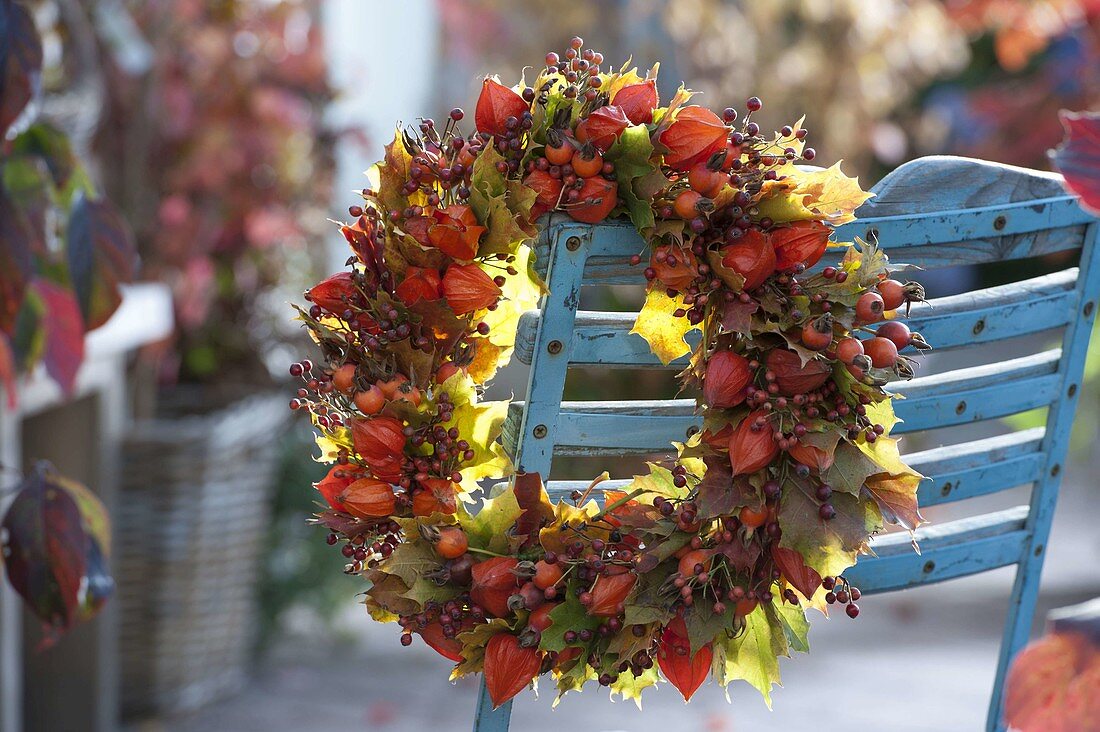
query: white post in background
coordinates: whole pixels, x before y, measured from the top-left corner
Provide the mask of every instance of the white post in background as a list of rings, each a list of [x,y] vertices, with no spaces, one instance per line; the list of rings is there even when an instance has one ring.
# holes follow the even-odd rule
[[[20,599],[5,578],[0,577],[0,732],[20,732],[22,728],[22,608]],[[19,418],[12,410],[0,409],[0,492],[0,516],[4,515],[14,495],[5,491],[19,482],[19,472],[22,468],[20,457],[22,450],[19,431]],[[4,393],[0,398],[8,399]]]
[[[340,140],[337,150],[338,161],[332,206],[336,220],[347,220],[346,206],[356,203],[356,192],[366,186],[365,170],[384,154],[383,146],[392,141],[396,122],[413,123],[430,112],[433,72],[437,59],[439,26],[435,0],[404,0],[399,3],[378,3],[359,0],[329,0],[324,4],[323,19],[331,84],[337,92],[337,100],[330,111],[330,125],[338,129],[351,127],[361,129],[369,140],[366,148],[356,140]],[[341,270],[350,253],[343,239],[335,233],[328,239],[332,272]]]

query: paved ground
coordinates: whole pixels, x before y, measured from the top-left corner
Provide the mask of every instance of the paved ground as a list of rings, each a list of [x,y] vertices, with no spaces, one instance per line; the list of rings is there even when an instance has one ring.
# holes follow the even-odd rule
[[[772,712],[750,688],[732,685],[728,704],[719,688],[705,686],[689,707],[668,687],[649,694],[643,712],[628,703],[609,703],[600,690],[567,698],[553,710],[551,689],[538,698],[526,692],[516,705],[513,729],[532,732],[569,729],[573,732],[655,732],[675,729],[708,732],[742,732],[761,729],[814,730],[834,727],[830,719],[847,732],[937,732],[979,729],[984,720],[1012,572],[1003,570],[930,588],[864,600],[859,620],[816,618],[811,636],[813,652],[784,663],[785,688],[776,690]],[[313,636],[308,630],[289,639],[266,660],[253,683],[243,694],[187,717],[139,725],[138,732],[290,732],[299,730],[404,732],[469,729],[476,692],[474,682],[448,683],[447,664],[420,644],[401,649],[391,626],[380,626],[351,610],[347,624],[354,638],[335,651],[333,636]],[[1063,495],[1050,548],[1040,612],[1100,595],[1100,574],[1095,570],[1100,551],[1096,487],[1080,482],[1090,471],[1078,467]]]

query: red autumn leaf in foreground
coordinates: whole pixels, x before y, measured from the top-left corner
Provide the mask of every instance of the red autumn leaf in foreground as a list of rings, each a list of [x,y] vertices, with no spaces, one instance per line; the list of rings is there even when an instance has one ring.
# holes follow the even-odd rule
[[[535,203],[531,211],[531,218],[535,219],[543,214],[556,208],[560,199],[563,185],[561,179],[552,177],[550,173],[536,168],[524,178],[524,185],[536,192]]]
[[[442,280],[438,271],[433,268],[424,268],[413,266],[409,266],[406,272],[405,278],[395,290],[396,296],[407,305],[412,305],[422,300],[431,302],[439,299],[442,295]]]
[[[471,599],[488,613],[494,616],[501,617],[509,615],[508,598],[517,591],[518,581],[513,571],[519,563],[516,559],[509,557],[491,557],[473,566],[472,571],[473,580],[470,593]]]
[[[656,278],[667,287],[678,290],[686,290],[698,275],[698,263],[694,254],[687,248],[668,244],[655,247],[651,256],[650,265],[656,273]]]
[[[327,311],[337,315],[342,314],[348,307],[348,303],[358,294],[351,272],[340,272],[329,277],[309,290],[307,299]]]
[[[790,269],[801,263],[808,268],[817,263],[825,253],[832,228],[818,221],[798,221],[788,225],[781,226],[770,230],[770,239],[776,255],[775,268],[779,270]]]
[[[1096,214],[1100,214],[1100,112],[1076,113],[1064,111],[1059,116],[1067,134],[1064,141],[1052,154],[1053,165],[1064,175],[1066,187],[1079,196],[1084,207]]]
[[[790,397],[815,390],[827,381],[832,371],[828,364],[818,359],[814,359],[803,365],[800,356],[792,350],[777,348],[768,353],[766,367],[775,374],[775,381],[781,395]]]
[[[518,637],[509,633],[500,633],[492,637],[486,647],[484,661],[485,684],[495,709],[514,697],[533,680],[540,670],[541,659],[537,649],[521,647]]]
[[[1022,732],[1093,732],[1100,729],[1100,650],[1086,637],[1080,634],[1054,632],[1028,645],[1014,660],[1006,680],[1005,691],[1004,717],[1014,730]]]
[[[710,642],[692,654],[685,622],[681,616],[677,616],[666,627],[662,634],[657,655],[659,668],[666,678],[681,694],[685,701],[689,701],[708,676],[713,655]]]
[[[732,407],[742,403],[746,397],[745,390],[753,377],[746,358],[730,351],[723,350],[713,353],[707,362],[703,385],[704,400],[709,407],[720,409]]]
[[[591,592],[591,602],[587,609],[589,615],[601,617],[616,617],[623,611],[623,605],[637,582],[637,575],[627,573],[618,575],[603,576],[596,582]]]
[[[753,429],[757,418],[767,418],[769,413],[759,410],[749,414],[738,425],[731,435],[729,441],[729,452],[730,462],[734,476],[754,473],[769,465],[779,453],[779,448],[773,436],[773,429],[767,422],[761,428]]]
[[[529,111],[529,106],[518,93],[498,82],[497,77],[487,76],[483,81],[482,89],[476,105],[475,114],[475,124],[478,131],[494,135],[502,135],[507,131],[506,122],[509,117],[520,118],[524,112]]]
[[[801,554],[793,549],[773,545],[771,552],[774,560],[786,580],[806,598],[812,598],[814,594],[821,585],[822,579],[817,571],[806,565]]]
[[[497,302],[503,293],[490,276],[476,264],[453,265],[446,270],[443,279],[443,290],[448,304],[456,315],[462,315],[485,309]]]
[[[620,108],[632,124],[647,124],[653,120],[653,110],[657,108],[659,101],[655,80],[650,79],[643,82],[624,86],[617,91],[611,101],[612,104]]]
[[[394,513],[396,502],[395,495],[391,485],[385,481],[372,478],[360,478],[350,484],[339,498],[348,512],[357,517],[366,519],[387,517]]]
[[[703,107],[694,105],[682,108],[673,122],[660,136],[659,141],[668,151],[664,157],[664,163],[677,170],[686,170],[696,163],[707,160],[709,156],[725,147],[730,130],[714,112]]]
[[[743,290],[753,290],[760,286],[776,269],[776,253],[767,235],[756,229],[749,229],[733,244],[722,249],[722,264],[742,275],[745,280]]]
[[[421,489],[413,497],[412,505],[414,516],[428,516],[434,513],[440,513],[453,514],[457,508],[456,502],[457,486],[446,478],[436,477],[429,477],[421,481]]]
[[[467,205],[454,204],[442,209],[434,209],[429,216],[421,217],[416,224],[408,227],[411,233],[422,245],[434,247],[456,259],[463,260],[471,260],[477,255],[479,239],[486,229],[480,225],[472,209]]]
[[[329,506],[336,510],[343,511],[347,510],[339,497],[355,479],[348,477],[344,474],[353,470],[345,465],[335,464],[322,480],[313,485],[319,491]]]
[[[623,110],[615,106],[605,106],[596,110],[589,115],[582,130],[587,140],[599,149],[605,151],[611,147],[622,132],[629,126],[630,122]]]
[[[568,205],[566,212],[574,219],[581,222],[594,224],[604,221],[618,203],[618,184],[598,176],[589,178],[585,179],[576,202]]]

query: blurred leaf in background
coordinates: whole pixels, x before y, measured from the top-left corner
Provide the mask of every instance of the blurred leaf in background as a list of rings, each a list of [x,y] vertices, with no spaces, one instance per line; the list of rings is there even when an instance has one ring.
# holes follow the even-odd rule
[[[137,262],[131,232],[110,201],[101,196],[81,162],[68,135],[50,122],[36,119],[43,104],[43,48],[41,35],[29,8],[12,0],[0,0],[0,119],[0,383],[6,388],[9,406],[16,405],[16,374],[31,371],[39,362],[67,395],[72,392],[82,359],[85,333],[105,323],[121,303],[121,286],[134,278]]]
[[[0,525],[4,532],[1,549],[8,581],[24,600],[32,613],[43,623],[44,633],[41,647],[51,646],[69,628],[94,616],[113,593],[114,583],[108,569],[111,533],[109,517],[103,505],[95,495],[82,485],[59,475],[50,464],[43,462],[38,464],[16,489],[16,494]]]
[[[324,230],[332,175],[332,138],[323,121],[323,110],[330,100],[317,0],[194,2],[190,0],[134,0],[125,4],[153,54],[148,71],[137,75],[117,58],[110,70],[110,112],[96,143],[104,158],[112,160],[108,182],[135,227],[149,277],[169,283],[174,291],[177,326],[176,339],[160,348],[161,378],[167,383],[183,382],[254,384],[271,383],[264,358],[286,333],[285,321],[272,303],[295,298],[312,275],[321,250],[305,244]]]

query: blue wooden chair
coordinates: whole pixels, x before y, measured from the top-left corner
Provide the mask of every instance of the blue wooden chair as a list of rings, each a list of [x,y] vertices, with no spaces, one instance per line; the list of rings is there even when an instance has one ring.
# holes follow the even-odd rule
[[[1027,484],[1032,486],[1030,504],[919,529],[920,556],[912,551],[907,533],[885,534],[872,542],[877,556],[864,558],[846,575],[866,593],[901,590],[1016,564],[1017,569],[986,729],[999,730],[1002,683],[1008,664],[1028,638],[1053,511],[1067,450],[1100,284],[1096,253],[1100,224],[1079,208],[1054,174],[953,157],[929,157],[906,163],[874,186],[875,196],[858,211],[859,220],[837,231],[837,241],[877,238],[893,260],[931,269],[1078,252],[1081,264],[1056,273],[940,299],[913,308],[910,324],[940,351],[972,347],[1030,334],[1040,347],[1060,333],[1061,348],[915,379],[900,386],[907,398],[897,403],[898,433],[911,433],[990,420],[1038,408],[1047,408],[1046,427],[951,444],[907,455],[910,465],[929,477],[919,489],[922,507],[977,497]],[[516,356],[531,367],[527,401],[514,403],[505,426],[505,439],[520,469],[550,477],[553,455],[611,456],[670,452],[669,442],[683,439],[697,427],[693,400],[562,402],[566,377],[570,367],[664,368],[639,336],[629,334],[635,314],[579,311],[581,287],[640,283],[640,268],[629,266],[629,257],[644,250],[644,243],[627,222],[591,226],[558,217],[548,222],[536,247],[550,290],[539,312],[525,314],[520,325]],[[494,711],[482,686],[474,732],[502,732],[509,727],[510,703]],[[552,498],[564,497],[583,483],[551,480],[547,485]],[[622,480],[603,483],[604,489],[623,485]],[[666,368],[683,368],[686,358]]]

